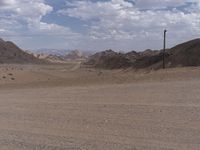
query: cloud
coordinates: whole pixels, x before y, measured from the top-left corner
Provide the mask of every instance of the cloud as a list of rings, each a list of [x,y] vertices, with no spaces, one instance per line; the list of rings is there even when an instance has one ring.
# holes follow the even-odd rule
[[[49,14],[53,11],[53,7],[47,4],[46,4],[44,0],[0,0],[0,32],[1,36],[2,36],[9,40],[13,40],[23,47],[26,47],[39,48],[38,45],[41,47],[55,46],[59,46],[63,41],[63,45],[67,45],[73,40],[80,38],[80,34],[72,31],[69,27],[56,24],[57,23],[47,23],[43,21],[42,22],[43,17]],[[57,42],[59,44],[57,44],[53,42]]]
[[[157,46],[152,45],[151,41],[157,42],[162,41],[162,32],[166,27],[169,31],[171,40],[170,41],[170,46],[179,41],[193,37],[199,36],[200,17],[199,13],[194,12],[186,13],[183,11],[176,9],[175,5],[185,5],[187,1],[181,0],[140,0],[132,2],[123,0],[113,0],[104,2],[98,1],[99,2],[86,1],[74,1],[70,3],[70,8],[65,9],[58,12],[60,14],[80,19],[86,21],[91,22],[92,25],[89,26],[89,36],[92,40],[97,41],[115,41],[116,44],[118,44],[122,41],[130,45],[132,42],[132,47],[143,48],[148,46],[157,48],[162,45],[157,44]],[[174,6],[174,10],[162,9],[155,9],[141,10],[140,5],[147,5],[148,7],[153,6],[158,7],[162,7],[167,4]],[[193,9],[194,5],[199,11],[197,0],[192,6],[188,6],[187,10],[188,9]],[[142,46],[138,46],[138,40],[141,45]],[[131,46],[126,48],[131,49]],[[119,48],[123,48],[121,45]],[[146,45],[143,44],[145,41]]]
[[[70,0],[66,0],[66,6],[62,5],[62,9],[58,10],[57,14],[53,14],[55,10],[53,4],[52,6],[44,0],[0,0],[0,35],[13,35],[8,38],[16,41],[24,47],[38,48],[41,47],[53,47],[74,48],[96,50],[101,50],[109,48],[125,50],[152,48],[153,49],[160,49],[162,46],[163,29],[168,28],[168,46],[171,46],[177,43],[200,36],[200,0],[108,0],[104,1],[98,0],[78,0],[74,1]],[[44,20],[44,19],[48,14],[48,17],[58,15],[56,19],[52,21]],[[67,24],[75,26],[71,28]],[[73,22],[67,22],[67,19],[71,21]]]
[[[183,0],[136,0],[136,2],[135,2],[137,7],[144,8],[158,8],[162,7],[175,6],[182,5],[186,2]]]
[[[12,5],[16,3],[16,1],[14,0],[0,0],[0,7],[2,7]]]
[[[21,1],[13,0],[0,0],[0,7],[4,7],[0,10],[1,13],[5,13],[10,15],[8,16],[13,16],[12,20],[13,19],[23,19],[26,21],[32,20],[36,20],[40,21],[42,17],[51,12],[53,9],[52,7],[46,4],[45,4],[43,0],[19,0]]]

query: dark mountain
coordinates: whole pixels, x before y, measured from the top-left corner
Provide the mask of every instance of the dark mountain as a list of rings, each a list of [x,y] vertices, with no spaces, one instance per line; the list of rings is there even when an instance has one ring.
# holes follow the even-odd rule
[[[86,64],[94,66],[94,67],[112,69],[126,68],[130,67],[139,68],[144,68],[150,66],[154,63],[158,62],[161,59],[157,59],[157,55],[161,52],[158,51],[148,50],[141,52],[132,51],[124,54],[115,52],[112,50],[105,50],[107,51],[100,52],[95,54],[90,57],[86,63]]]
[[[9,41],[5,41],[1,39],[0,40],[0,61],[1,65],[3,63],[21,63],[19,64],[28,63],[44,63],[44,62],[38,59],[32,55],[25,52],[18,47],[13,43]]]
[[[187,66],[199,66],[200,64],[200,39],[196,39],[189,41],[178,45],[168,50],[169,57],[166,60],[168,68],[169,67]]]
[[[141,62],[142,65],[142,60],[143,61],[147,60],[146,64],[147,63],[148,65],[148,61],[147,58],[152,57],[159,55],[160,51],[152,50],[148,49],[142,52],[140,52],[132,51],[125,54],[126,58],[128,58],[133,64],[136,63],[137,63]]]
[[[157,69],[162,68],[163,53],[162,50],[158,51],[148,50],[141,52],[132,51],[125,54],[119,53],[117,53],[111,50],[106,50],[108,51],[100,52],[95,54],[90,57],[87,63],[96,67],[103,68],[109,68],[113,69],[122,68],[126,68],[131,67],[137,69],[148,68]],[[190,66],[200,66],[200,39],[196,39],[178,45],[170,49],[167,49],[165,54],[166,62],[166,67],[178,67],[183,66],[181,67]]]
[[[105,50],[107,51],[99,52],[89,57],[88,61],[84,64],[89,65],[91,65],[98,68],[114,69],[130,67],[131,66],[131,62],[130,61],[124,54],[115,52],[112,50]]]

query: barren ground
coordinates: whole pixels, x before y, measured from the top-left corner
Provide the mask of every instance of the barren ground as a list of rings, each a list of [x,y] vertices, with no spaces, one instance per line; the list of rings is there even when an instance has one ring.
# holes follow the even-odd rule
[[[110,71],[79,68],[75,62],[67,65],[52,65],[44,66],[22,65],[4,65],[0,66],[0,150],[200,150],[200,68],[186,68],[170,69],[163,71],[143,71],[135,72],[131,70],[120,70]]]

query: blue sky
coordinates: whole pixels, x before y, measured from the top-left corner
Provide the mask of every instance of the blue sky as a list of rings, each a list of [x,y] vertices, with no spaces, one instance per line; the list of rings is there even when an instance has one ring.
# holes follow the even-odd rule
[[[25,49],[39,49],[43,48],[58,49],[69,49],[92,50],[98,51],[108,49],[113,49],[119,51],[123,51],[151,49],[162,49],[163,33],[164,28],[168,30],[168,36],[167,45],[170,47],[181,42],[200,37],[200,0],[0,0],[0,37],[6,40],[12,40],[22,48]]]

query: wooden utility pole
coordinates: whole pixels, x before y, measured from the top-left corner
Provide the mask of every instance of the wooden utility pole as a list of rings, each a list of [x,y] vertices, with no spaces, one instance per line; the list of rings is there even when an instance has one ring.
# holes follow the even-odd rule
[[[164,30],[164,39],[163,52],[163,69],[165,69],[165,60],[166,46],[166,36],[167,30]]]

